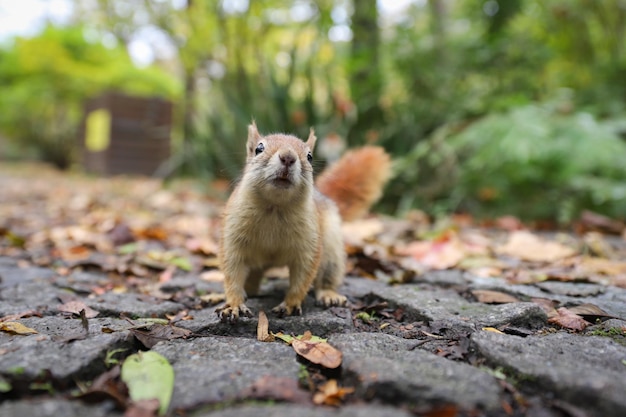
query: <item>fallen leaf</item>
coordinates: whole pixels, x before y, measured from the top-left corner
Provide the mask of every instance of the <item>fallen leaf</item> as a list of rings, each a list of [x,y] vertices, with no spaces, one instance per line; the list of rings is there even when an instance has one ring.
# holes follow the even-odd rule
[[[509,216],[504,216],[500,217],[495,220],[495,226],[501,229],[511,231],[520,230],[524,229],[524,225],[521,220],[516,217],[508,215]]]
[[[581,317],[566,308],[562,307],[557,310],[558,315],[547,320],[551,323],[557,324],[562,327],[577,331],[582,331],[590,324]]]
[[[199,297],[202,302],[207,304],[210,305],[215,305],[225,301],[225,294],[223,293],[213,293],[209,294],[206,294]]]
[[[609,314],[604,311],[594,304],[587,303],[576,306],[566,308],[573,313],[584,318],[586,320],[590,322],[594,322],[598,320],[602,320],[602,321],[613,318],[619,318]]]
[[[441,406],[437,406],[432,409],[419,414],[425,417],[457,417],[459,412],[457,405],[443,405]]]
[[[148,330],[143,330],[136,328],[130,330],[133,334],[146,348],[150,349],[160,341],[169,340],[180,338],[185,338],[192,333],[190,330],[185,329],[171,325],[160,325],[151,325]]]
[[[259,313],[258,323],[257,330],[257,340],[263,342],[271,342],[275,340],[273,336],[269,334],[269,321],[266,314],[261,310]]]
[[[165,314],[166,318],[168,319],[170,324],[183,320],[183,321],[193,319],[193,317],[189,316],[188,311],[186,310],[182,310],[175,314],[176,315]]]
[[[37,311],[33,310],[30,310],[19,313],[5,316],[0,318],[0,322],[10,321],[14,321],[19,319],[22,318],[35,316],[38,317],[42,317],[41,313]]]
[[[217,269],[213,269],[208,271],[207,271],[200,274],[200,279],[201,279],[208,282],[223,282],[225,278],[224,273],[221,271]]]
[[[38,332],[31,328],[27,327],[22,324],[18,322],[12,322],[9,321],[0,323],[0,330],[5,332],[18,335],[22,335],[37,334]]]
[[[159,409],[159,400],[155,399],[148,399],[146,400],[141,400],[133,402],[127,409],[124,414],[124,417],[154,417]]]
[[[519,302],[520,300],[513,296],[509,294],[503,292],[490,290],[472,290],[471,292],[478,301],[479,302],[489,304],[501,304]]]
[[[624,223],[610,218],[606,216],[587,210],[582,212],[580,219],[580,225],[583,229],[592,230],[598,230],[608,232],[608,233],[619,234],[626,229]]]
[[[239,394],[244,401],[257,400],[261,400],[265,401],[269,400],[282,401],[299,404],[310,404],[310,393],[301,389],[297,380],[286,377],[277,377],[267,375],[254,382],[254,384]]]
[[[297,354],[305,358],[311,362],[322,366],[329,369],[334,369],[340,366],[342,361],[342,352],[338,350],[326,342],[312,341],[304,341],[296,339],[293,339],[291,344]]]
[[[397,248],[396,253],[400,255],[411,256],[430,269],[441,270],[452,268],[464,259],[468,254],[467,248],[454,233],[449,233],[445,238],[432,241],[417,241],[410,243],[405,247]]]
[[[352,245],[362,246],[364,243],[373,239],[380,233],[384,231],[384,226],[380,219],[376,218],[372,218],[368,219],[362,219],[342,223],[342,232],[344,237],[344,241]]]
[[[590,257],[584,257],[578,262],[578,266],[583,274],[601,274],[609,276],[622,274],[626,274],[626,262],[602,258]]]
[[[174,386],[174,370],[166,358],[154,351],[148,351],[130,355],[124,362],[121,369],[121,379],[128,385],[129,394],[133,402],[156,399],[159,401],[159,414],[162,415],[166,412],[169,406]]]
[[[501,255],[506,255],[511,257],[533,262],[552,262],[572,256],[577,252],[572,248],[556,242],[544,240],[529,232],[525,231],[515,231],[509,235],[508,241],[502,247],[496,248],[496,252]]]
[[[355,389],[351,387],[339,387],[336,379],[331,379],[324,384],[317,388],[319,391],[315,394],[313,398],[313,402],[318,405],[322,405],[339,406],[343,400],[346,395],[353,393]]]
[[[68,313],[76,315],[80,315],[82,310],[85,310],[85,318],[93,318],[99,315],[99,312],[94,310],[89,307],[83,302],[78,300],[74,300],[61,305],[57,309],[61,312]]]
[[[271,335],[278,339],[282,340],[288,344],[292,344],[291,343],[295,338],[295,337],[288,335],[286,335],[281,332],[277,333],[271,333]]]
[[[557,302],[546,298],[531,298],[531,302],[539,306],[546,314],[549,319],[553,317],[558,316],[556,309]]]
[[[126,408],[127,398],[128,393],[126,387],[118,378],[120,375],[120,366],[116,365],[96,378],[86,391],[76,397],[88,403],[100,403],[105,400],[113,400],[119,409]]]
[[[505,334],[505,333],[495,328],[491,327],[483,327],[482,330],[485,331],[501,334]]]

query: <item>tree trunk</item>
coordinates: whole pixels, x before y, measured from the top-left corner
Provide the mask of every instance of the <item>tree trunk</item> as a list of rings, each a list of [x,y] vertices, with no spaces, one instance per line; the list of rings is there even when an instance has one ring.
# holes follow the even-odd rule
[[[382,111],[379,105],[379,100],[382,89],[382,82],[379,64],[379,57],[380,35],[378,25],[378,19],[377,0],[354,0],[354,11],[352,19],[351,71],[349,80],[352,99],[357,109],[357,120],[348,133],[348,142],[350,146],[359,145],[377,138],[378,131],[383,121]]]

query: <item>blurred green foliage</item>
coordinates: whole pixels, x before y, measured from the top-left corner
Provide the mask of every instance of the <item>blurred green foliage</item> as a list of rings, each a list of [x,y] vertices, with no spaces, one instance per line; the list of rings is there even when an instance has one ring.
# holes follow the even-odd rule
[[[171,166],[179,172],[207,178],[236,178],[243,163],[246,126],[254,118],[262,132],[283,131],[305,136],[312,125],[320,138],[338,134],[351,146],[369,142],[380,143],[396,159],[396,175],[386,191],[381,208],[396,214],[416,207],[433,214],[463,210],[482,217],[509,214],[568,222],[585,207],[623,219],[626,212],[624,189],[626,97],[626,5],[625,0],[488,0],[477,2],[442,0],[416,1],[400,15],[390,16],[373,9],[376,0],[136,1],[131,8],[125,0],[76,0],[76,20],[101,37],[112,35],[121,47],[107,49],[98,42],[86,42],[83,29],[49,29],[40,36],[58,44],[37,55],[43,64],[32,74],[23,71],[20,51],[30,40],[22,39],[1,51],[0,80],[10,94],[0,98],[0,130],[22,142],[42,144],[42,138],[69,137],[62,129],[75,129],[82,99],[107,87],[142,93],[156,93],[174,98],[177,105],[177,150]],[[134,70],[124,49],[147,28],[160,35],[158,42],[168,44],[175,52],[159,64],[177,77],[176,83],[155,70]],[[76,51],[67,65],[64,49]],[[15,109],[33,109],[30,117]]]
[[[405,193],[404,198],[423,198],[422,201],[405,201],[404,205],[429,204],[440,212],[460,211],[490,216],[509,214],[525,219],[552,219],[564,223],[572,222],[583,209],[596,210],[618,218],[626,212],[626,165],[624,161],[626,142],[617,135],[615,126],[598,120],[588,112],[562,114],[562,104],[548,103],[542,105],[518,106],[505,113],[491,114],[466,127],[446,126],[434,134],[429,141],[421,142],[410,155],[402,160],[402,171],[395,185],[419,188],[421,172],[413,167],[428,169],[433,174],[420,193]]]
[[[11,46],[0,49],[0,83],[2,90],[0,97],[0,130],[12,140],[12,144],[19,147],[61,167],[68,167],[79,142],[77,129],[82,116],[82,105],[85,99],[105,90],[117,90],[139,95],[161,95],[173,98],[177,92],[177,81],[159,69],[139,69],[134,66],[123,48],[108,48],[97,41],[88,41],[84,27],[60,28],[48,26],[40,35],[30,38],[16,38]]]

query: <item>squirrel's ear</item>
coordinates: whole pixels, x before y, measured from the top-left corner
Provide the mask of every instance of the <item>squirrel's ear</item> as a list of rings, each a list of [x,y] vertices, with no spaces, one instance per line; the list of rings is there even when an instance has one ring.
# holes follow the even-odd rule
[[[248,127],[248,132],[247,147],[248,155],[254,155],[255,149],[261,137],[257,129],[256,123],[253,121]]]
[[[313,151],[317,138],[316,139],[315,133],[313,127],[310,128],[310,133],[306,143],[311,150],[312,151]]]

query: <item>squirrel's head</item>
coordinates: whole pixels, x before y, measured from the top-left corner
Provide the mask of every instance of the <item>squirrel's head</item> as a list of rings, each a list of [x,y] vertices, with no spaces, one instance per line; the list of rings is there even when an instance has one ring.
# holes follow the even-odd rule
[[[313,181],[312,152],[316,141],[316,137],[312,128],[306,143],[295,136],[280,134],[273,134],[265,136],[260,135],[254,122],[248,127],[247,154],[247,161],[243,179],[252,189],[273,202],[290,201],[297,194],[313,191]]]

